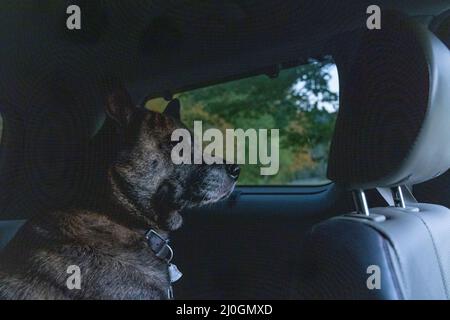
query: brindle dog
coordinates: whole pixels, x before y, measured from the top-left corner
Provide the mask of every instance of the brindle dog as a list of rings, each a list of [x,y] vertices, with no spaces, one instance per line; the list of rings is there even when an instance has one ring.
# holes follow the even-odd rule
[[[118,128],[118,153],[109,164],[103,188],[106,192],[98,192],[95,205],[88,208],[73,208],[38,214],[24,225],[0,256],[0,298],[5,299],[167,299],[170,282],[167,262],[157,256],[150,247],[145,237],[147,230],[152,229],[165,238],[182,225],[182,218],[179,213],[182,209],[212,203],[227,197],[233,190],[239,171],[237,165],[175,165],[171,160],[171,151],[174,144],[170,139],[174,129],[184,127],[179,120],[179,110],[167,110],[162,114],[135,107],[129,95],[123,88],[108,96],[106,111]],[[81,289],[69,289],[67,285],[68,269],[71,265],[78,266],[81,273]]]

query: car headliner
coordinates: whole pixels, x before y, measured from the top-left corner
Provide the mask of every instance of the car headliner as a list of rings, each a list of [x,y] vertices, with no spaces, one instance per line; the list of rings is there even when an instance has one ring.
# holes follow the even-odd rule
[[[218,2],[188,1],[63,1],[58,2],[47,0],[33,4],[28,1],[14,1],[0,4],[0,12],[2,48],[0,56],[2,62],[1,83],[1,100],[20,105],[21,97],[14,96],[14,92],[36,92],[41,80],[49,82],[85,83],[90,88],[91,82],[113,74],[124,81],[139,95],[150,93],[154,96],[161,96],[167,91],[173,92],[246,74],[270,72],[270,66],[285,63],[300,63],[307,58],[320,56],[337,36],[365,25],[366,9],[373,1],[358,0],[336,1],[299,0],[277,1],[224,1]],[[422,1],[418,0],[392,1],[385,0],[376,2],[383,10],[394,8],[412,15],[428,16],[437,15],[449,6],[447,0]],[[80,4],[82,11],[82,31],[70,31],[65,28],[66,9],[69,4]]]

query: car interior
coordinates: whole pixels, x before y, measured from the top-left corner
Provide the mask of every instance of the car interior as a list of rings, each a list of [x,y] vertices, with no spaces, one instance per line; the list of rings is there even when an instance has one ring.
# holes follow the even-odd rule
[[[6,246],[27,219],[46,210],[53,210],[76,203],[81,196],[95,199],[95,175],[85,163],[90,153],[88,142],[98,137],[105,119],[103,100],[106,90],[105,79],[120,79],[142,107],[154,99],[180,97],[182,113],[190,101],[184,93],[219,86],[215,92],[222,92],[220,85],[254,77],[263,77],[275,83],[287,69],[305,66],[313,61],[333,61],[338,71],[339,98],[329,142],[325,142],[327,155],[322,182],[282,183],[246,182],[238,185],[230,197],[213,205],[185,210],[183,227],[171,235],[174,259],[185,276],[174,285],[175,298],[184,300],[249,299],[450,299],[450,171],[450,0],[376,1],[382,10],[381,30],[369,30],[366,24],[370,0],[331,1],[313,0],[259,1],[46,1],[33,3],[26,1],[0,3],[0,62],[0,109],[2,124],[0,152],[0,249]],[[83,28],[74,33],[65,29],[66,6],[77,3],[83,10]],[[381,268],[381,290],[367,290],[368,268],[371,264]]]

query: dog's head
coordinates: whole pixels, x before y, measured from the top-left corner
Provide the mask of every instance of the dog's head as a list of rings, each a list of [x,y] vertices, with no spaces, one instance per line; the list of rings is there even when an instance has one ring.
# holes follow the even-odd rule
[[[232,192],[239,174],[239,169],[238,165],[216,164],[211,165],[203,164],[174,164],[171,157],[172,149],[178,143],[171,140],[173,130],[186,127],[180,122],[179,111],[179,104],[171,102],[163,113],[152,112],[142,108],[135,107],[129,94],[122,88],[107,97],[107,115],[113,120],[120,133],[120,140],[119,152],[109,170],[110,178],[119,201],[128,207],[131,211],[157,223],[160,227],[169,230],[177,229],[181,224],[182,220],[179,211],[185,208],[204,205],[226,198]]]

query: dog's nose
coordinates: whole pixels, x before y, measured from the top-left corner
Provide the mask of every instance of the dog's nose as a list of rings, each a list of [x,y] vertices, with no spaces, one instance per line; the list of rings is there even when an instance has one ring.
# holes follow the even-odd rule
[[[240,172],[240,168],[239,165],[233,164],[229,165],[227,165],[226,168],[228,174],[232,179],[237,180],[239,176]]]

